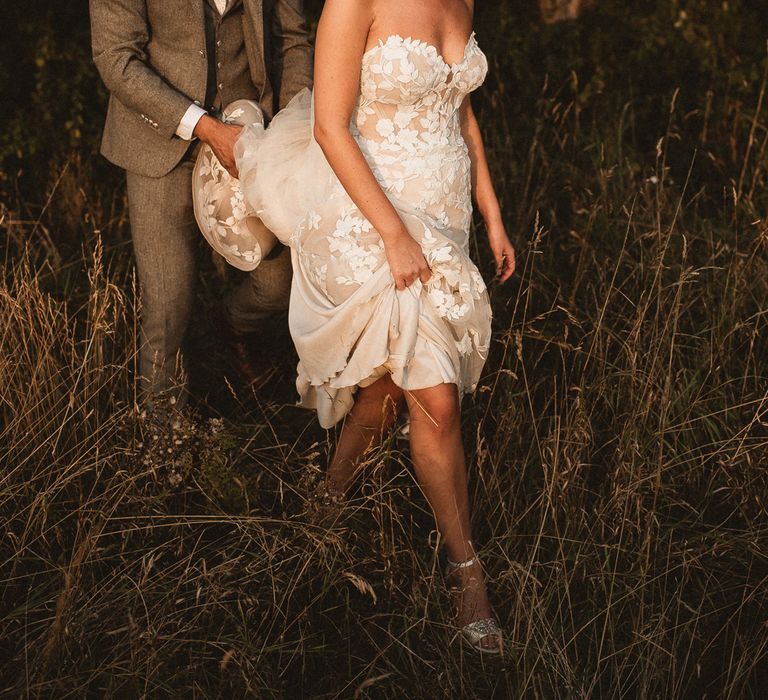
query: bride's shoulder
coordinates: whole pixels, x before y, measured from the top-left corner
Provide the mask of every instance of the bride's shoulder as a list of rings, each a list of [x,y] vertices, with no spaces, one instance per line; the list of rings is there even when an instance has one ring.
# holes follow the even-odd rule
[[[352,12],[361,12],[372,11],[378,0],[325,0],[323,7],[323,13],[343,11]]]
[[[326,56],[329,51],[333,54],[341,56],[351,56],[363,53],[365,43],[371,27],[374,21],[374,8],[375,0],[325,0],[317,30],[316,45],[316,61],[322,56]],[[340,41],[341,36],[344,40]]]
[[[374,11],[377,0],[325,0],[321,16],[321,20],[336,22],[350,22],[370,20],[373,16]]]

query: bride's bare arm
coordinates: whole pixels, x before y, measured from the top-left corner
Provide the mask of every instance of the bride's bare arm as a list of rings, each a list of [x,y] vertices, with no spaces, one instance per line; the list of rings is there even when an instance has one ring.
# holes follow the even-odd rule
[[[504,282],[511,277],[515,268],[515,251],[507,235],[503,222],[499,203],[494,189],[479,125],[472,109],[469,96],[466,96],[461,108],[461,120],[463,137],[468,147],[471,163],[473,194],[479,210],[485,222],[490,244],[500,276],[500,281]]]
[[[352,200],[381,236],[394,281],[398,289],[404,289],[419,277],[424,283],[430,278],[430,271],[419,244],[409,235],[398,213],[380,186],[349,129],[350,119],[359,96],[362,59],[369,32],[374,20],[374,0],[326,0],[317,31],[315,54],[314,87],[315,119],[314,134],[330,165]]]

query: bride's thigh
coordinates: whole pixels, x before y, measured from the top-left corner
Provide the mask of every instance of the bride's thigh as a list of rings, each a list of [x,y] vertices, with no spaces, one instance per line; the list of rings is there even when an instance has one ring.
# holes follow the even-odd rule
[[[377,421],[380,419],[383,423],[391,423],[398,411],[402,408],[404,401],[404,391],[392,381],[391,376],[388,372],[372,384],[359,389],[355,397],[353,412],[358,415],[365,414]]]
[[[386,261],[384,246],[380,236],[367,222],[356,208],[343,210],[340,215],[338,205],[330,210],[322,210],[309,217],[305,225],[300,229],[296,246],[305,274],[324,295],[335,305],[342,304],[371,279]]]

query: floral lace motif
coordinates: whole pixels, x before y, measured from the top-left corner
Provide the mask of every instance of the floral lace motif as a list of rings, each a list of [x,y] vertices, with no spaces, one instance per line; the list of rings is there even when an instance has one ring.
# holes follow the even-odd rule
[[[467,94],[482,84],[487,72],[487,60],[477,45],[474,32],[467,41],[462,60],[449,65],[433,46],[420,40],[393,35],[367,51],[363,56],[360,96],[352,118],[351,129],[378,181],[399,209],[416,215],[424,224],[419,231],[410,231],[421,241],[426,257],[436,274],[429,285],[429,295],[442,315],[451,320],[463,315],[471,306],[462,298],[468,294],[476,300],[486,289],[473,266],[467,270],[469,282],[459,283],[461,265],[467,266],[466,245],[472,210],[470,194],[470,162],[460,123],[460,107]],[[295,246],[301,250],[310,269],[316,265],[316,256],[326,257],[320,249],[326,248],[328,257],[336,259],[332,267],[341,268],[332,281],[346,287],[364,284],[385,259],[384,248],[378,235],[350,201],[341,214],[332,208],[327,214],[313,210],[294,236]],[[323,232],[325,240],[320,241],[313,231]],[[343,199],[345,195],[340,188],[337,195]]]
[[[435,47],[423,41],[392,35],[364,54],[361,76],[361,95],[352,120],[353,132],[377,178],[387,192],[401,199],[406,199],[413,208],[429,216],[437,228],[468,229],[471,213],[469,191],[470,164],[461,130],[459,109],[466,95],[482,83],[487,72],[487,61],[478,47],[473,33],[468,40],[461,61],[448,65]]]
[[[276,238],[256,215],[245,194],[242,180],[231,177],[208,145],[202,145],[193,172],[193,200],[195,216],[201,231],[209,244],[232,265],[246,271],[254,270],[276,243]],[[239,100],[227,106],[224,112],[224,121],[250,127],[263,132],[263,116],[259,107],[249,100]]]

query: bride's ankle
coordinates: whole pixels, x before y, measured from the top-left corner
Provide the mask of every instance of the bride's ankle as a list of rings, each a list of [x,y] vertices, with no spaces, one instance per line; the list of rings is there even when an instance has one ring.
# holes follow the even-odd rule
[[[471,541],[468,541],[453,547],[446,546],[446,558],[449,571],[453,571],[471,567],[479,564],[479,560],[473,546]]]
[[[341,496],[345,495],[353,485],[357,472],[357,464],[350,460],[334,460],[329,466],[325,476],[325,482],[328,489]]]

